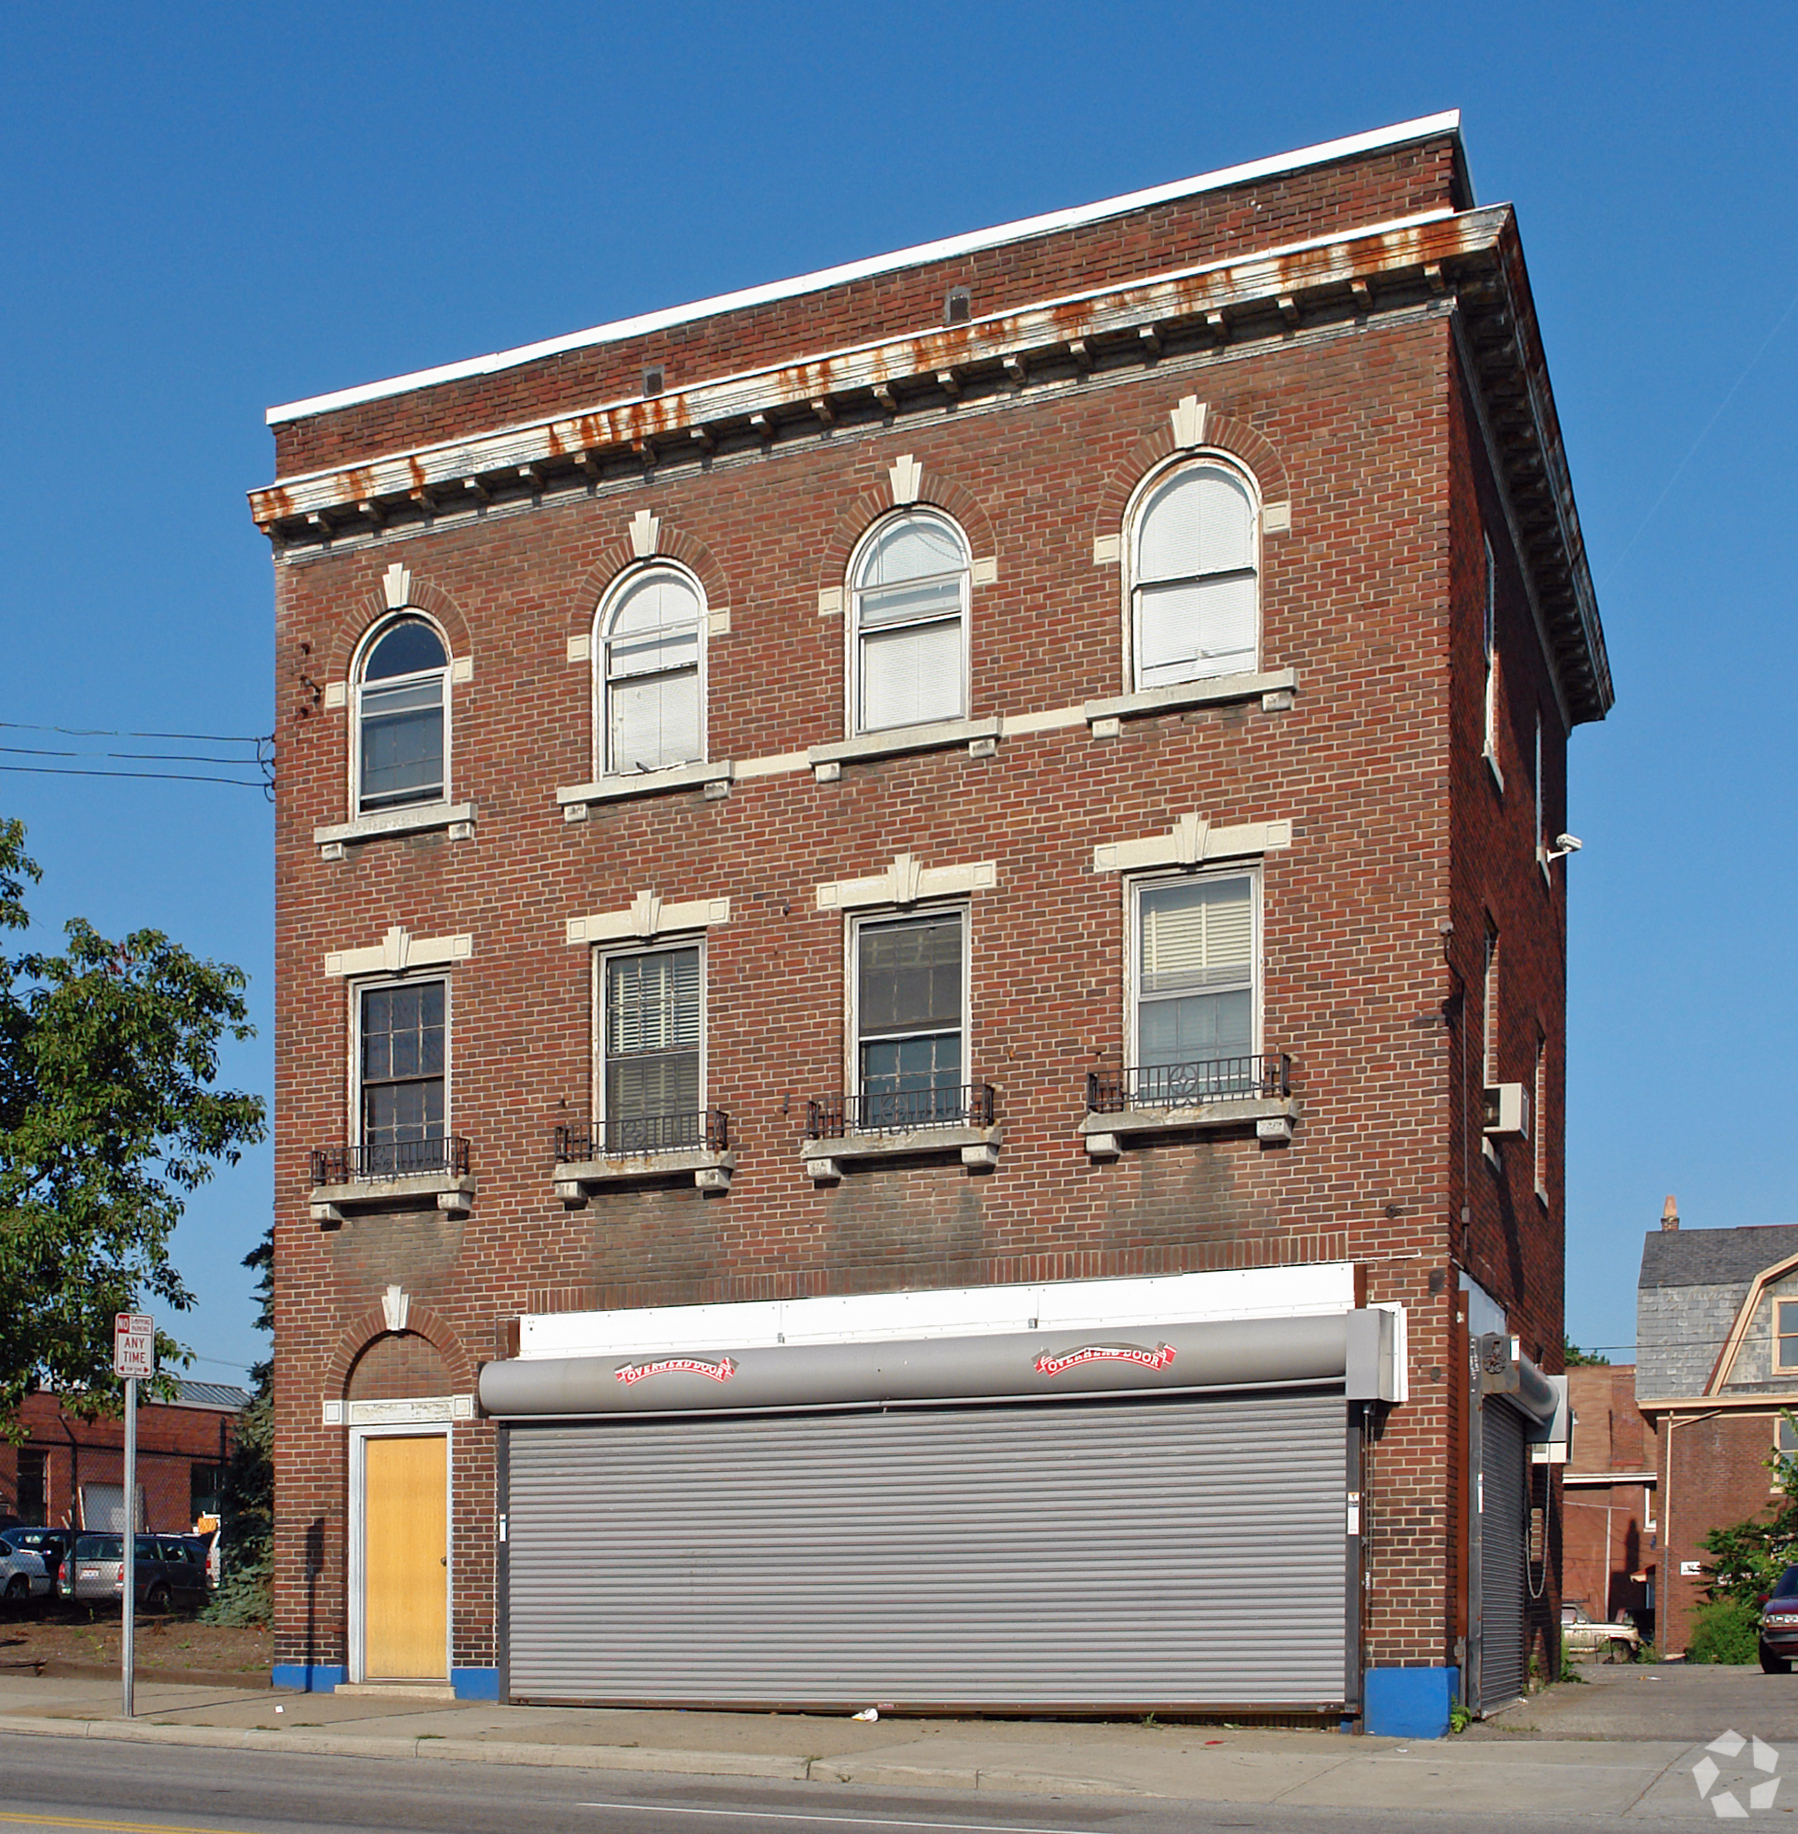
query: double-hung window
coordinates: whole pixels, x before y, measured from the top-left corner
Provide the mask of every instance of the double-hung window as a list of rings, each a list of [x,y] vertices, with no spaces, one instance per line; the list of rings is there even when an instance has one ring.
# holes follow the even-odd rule
[[[370,985],[359,990],[358,1000],[359,1133],[363,1173],[375,1177],[398,1176],[439,1170],[446,1129],[446,982],[436,979]]]
[[[1774,1368],[1779,1371],[1798,1370],[1798,1301],[1776,1299],[1773,1303],[1775,1352]]]
[[[1497,585],[1495,555],[1490,539],[1483,542],[1484,561],[1482,646],[1483,672],[1482,701],[1482,747],[1484,756],[1497,768],[1498,706]]]
[[[862,920],[855,929],[855,1078],[859,1091],[861,1125],[872,1128],[901,1128],[959,1121],[964,1108],[966,979],[965,912],[955,910],[903,918]]]
[[[861,733],[964,717],[967,710],[967,664],[970,557],[964,536],[952,522],[932,511],[912,510],[890,517],[876,528],[852,563],[853,609],[850,665],[854,731]]]
[[[661,563],[628,573],[600,608],[594,647],[596,719],[601,774],[622,775],[656,771],[702,761],[705,755],[702,670],[703,597],[696,582],[682,570]]]
[[[1259,1082],[1256,1057],[1257,888],[1253,874],[1240,873],[1138,883],[1134,888],[1134,1044],[1137,1068],[1135,1102],[1144,1107],[1178,1106],[1253,1092]]]
[[[705,1142],[702,1102],[703,983],[701,950],[696,943],[685,946],[603,955],[599,963],[601,1013],[601,1102],[605,1153],[634,1154],[695,1148]]]
[[[1259,620],[1258,508],[1249,483],[1231,467],[1205,459],[1181,466],[1152,486],[1135,515],[1132,546],[1131,613],[1135,688],[1142,690],[1253,670],[1257,665]]]
[[[444,800],[447,795],[447,739],[445,706],[448,657],[443,640],[433,625],[413,613],[397,618],[380,630],[364,655],[357,679],[357,814],[370,814]]]

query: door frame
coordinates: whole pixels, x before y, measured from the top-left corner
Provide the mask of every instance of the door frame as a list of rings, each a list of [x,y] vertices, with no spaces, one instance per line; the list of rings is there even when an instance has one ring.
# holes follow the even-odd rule
[[[445,1443],[445,1624],[444,1679],[446,1686],[452,1678],[454,1574],[453,1489],[453,1424],[445,1422],[404,1422],[350,1427],[350,1501],[348,1547],[348,1608],[346,1666],[348,1679],[354,1684],[366,1680],[365,1647],[366,1442],[372,1438],[442,1438]]]

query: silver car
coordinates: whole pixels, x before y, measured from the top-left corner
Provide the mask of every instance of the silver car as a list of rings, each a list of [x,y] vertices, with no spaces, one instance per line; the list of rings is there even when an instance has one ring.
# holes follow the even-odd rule
[[[0,1543],[0,1596],[8,1606],[16,1607],[25,1603],[29,1598],[46,1596],[50,1589],[50,1578],[43,1558],[37,1553],[27,1550],[10,1550]]]

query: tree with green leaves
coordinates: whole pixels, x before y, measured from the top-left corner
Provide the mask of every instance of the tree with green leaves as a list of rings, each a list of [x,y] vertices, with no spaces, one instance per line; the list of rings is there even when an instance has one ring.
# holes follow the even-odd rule
[[[1786,1566],[1798,1561],[1798,1458],[1775,1451],[1762,1461],[1772,1473],[1777,1496],[1761,1514],[1744,1521],[1710,1530],[1701,1543],[1709,1557],[1706,1586],[1712,1599],[1729,1599],[1750,1605],[1770,1591]],[[1798,1416],[1786,1411],[1784,1419],[1798,1429]]]
[[[1563,1367],[1568,1368],[1590,1366],[1610,1366],[1610,1359],[1601,1353],[1585,1351],[1575,1344],[1564,1334],[1563,1339]]]
[[[119,1390],[111,1370],[113,1317],[120,1310],[180,1312],[193,1298],[169,1258],[169,1242],[189,1194],[264,1135],[264,1104],[258,1096],[216,1088],[221,1040],[249,1038],[244,975],[237,967],[200,960],[156,930],[139,930],[114,943],[77,918],[66,925],[63,952],[0,950],[0,1424],[10,1420],[23,1396],[39,1387],[55,1388],[78,1411],[97,1413],[116,1406]],[[0,818],[0,937],[29,929],[26,889],[42,875],[26,852],[23,824]],[[158,1352],[166,1360],[186,1360],[182,1345],[159,1331]]]

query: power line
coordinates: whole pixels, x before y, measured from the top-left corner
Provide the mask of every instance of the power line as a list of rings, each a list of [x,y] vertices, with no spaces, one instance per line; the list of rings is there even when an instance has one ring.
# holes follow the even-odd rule
[[[240,779],[191,773],[116,771],[73,767],[0,764],[0,771],[41,774],[112,778],[146,781],[206,782],[266,790],[272,787],[267,779]]]
[[[272,735],[225,735],[202,733],[70,728],[56,725],[44,725],[0,720],[0,729],[53,733],[65,736],[94,737],[119,737],[247,744],[260,746],[272,742]]]

